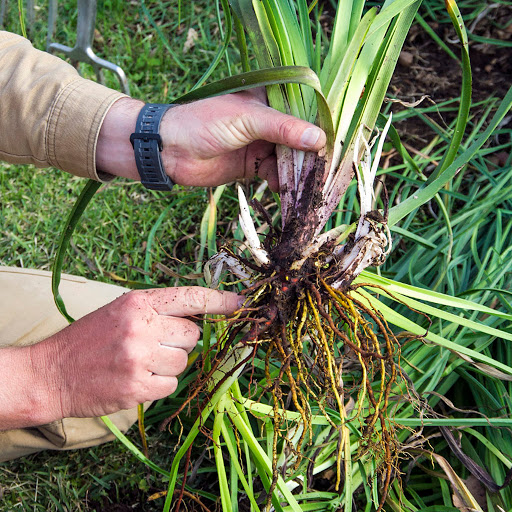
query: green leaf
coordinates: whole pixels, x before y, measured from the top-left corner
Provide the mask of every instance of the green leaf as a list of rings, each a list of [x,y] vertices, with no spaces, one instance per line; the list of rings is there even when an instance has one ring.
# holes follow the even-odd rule
[[[92,180],[88,180],[73,208],[67,218],[58,243],[57,250],[52,273],[52,291],[55,303],[60,313],[66,318],[70,324],[75,320],[68,314],[63,300],[59,292],[59,288],[61,277],[64,258],[70,243],[72,235],[80,220],[82,215],[93,196],[102,184]]]
[[[448,340],[430,331],[426,332],[424,328],[397,312],[359,287],[357,291],[367,302],[372,307],[380,311],[385,317],[387,321],[401,328],[423,337],[428,340],[455,353],[459,353],[469,357],[475,361],[485,363],[500,370],[509,375],[512,375],[512,367],[476,351]]]
[[[140,461],[158,473],[166,477],[169,477],[170,473],[159,466],[149,459],[126,437],[118,428],[108,416],[102,416],[101,419],[109,429],[124,446]]]
[[[244,441],[249,446],[253,456],[264,469],[267,475],[272,475],[272,463],[261,446],[260,445],[250,429],[241,418],[236,408],[232,402],[225,405],[231,419]],[[302,512],[301,508],[295,498],[286,485],[281,475],[279,475],[277,483],[277,488],[286,500],[288,504],[293,512]]]
[[[378,285],[392,293],[396,293],[401,295],[450,307],[464,310],[477,311],[490,315],[506,319],[512,321],[512,315],[501,312],[483,305],[478,304],[472,301],[455,297],[430,290],[417,287],[396,281],[380,276],[368,271],[364,271],[356,278],[355,283],[369,283]]]
[[[233,434],[232,425],[228,423],[226,417],[224,417],[222,427],[222,433],[232,462],[248,498],[255,512],[259,512],[260,510],[255,498],[253,490],[247,479],[244,471],[239,462],[239,454],[237,450],[237,444]],[[244,448],[246,445],[244,442]]]
[[[224,406],[227,398],[229,400],[231,399],[225,395],[218,402],[215,415],[212,437],[214,451],[214,455],[219,483],[220,495],[223,512],[233,512],[233,506],[231,501],[231,497],[222,450],[220,443],[221,427],[223,425],[224,417]]]
[[[221,0],[225,16],[226,30],[223,40],[222,46],[220,47],[212,61],[206,70],[196,83],[191,90],[193,90],[201,86],[211,75],[216,68],[224,54],[225,54],[229,46],[231,41],[232,29],[233,26],[231,14],[229,8],[228,0]]]
[[[459,149],[464,134],[468,119],[471,105],[472,79],[472,75],[469,54],[469,48],[467,34],[465,29],[464,22],[455,0],[447,0],[446,5],[453,25],[461,43],[463,77],[460,104],[455,127],[449,146],[441,161],[430,177],[430,181],[441,175],[454,160]]]
[[[164,506],[164,512],[169,512],[172,502],[175,487],[177,482],[178,470],[180,462],[185,455],[189,447],[193,443],[199,432],[202,425],[214,410],[218,403],[228,390],[239,377],[245,366],[241,366],[226,379],[225,378],[216,392],[209,400],[194,423],[186,438],[183,442],[175,456],[171,467],[169,484],[166,499]],[[246,346],[239,350],[233,350],[223,366],[216,371],[212,377],[212,386],[224,378],[227,373],[229,373],[229,368],[235,366],[237,362],[246,358],[254,348]]]
[[[388,221],[388,225],[392,226],[420,206],[427,202],[449,182],[475,155],[494,132],[502,120],[512,107],[512,88],[511,86],[492,119],[486,128],[473,144],[454,160],[454,162],[445,169],[441,175],[433,179],[430,179],[423,185],[411,196],[402,202],[390,209]]]

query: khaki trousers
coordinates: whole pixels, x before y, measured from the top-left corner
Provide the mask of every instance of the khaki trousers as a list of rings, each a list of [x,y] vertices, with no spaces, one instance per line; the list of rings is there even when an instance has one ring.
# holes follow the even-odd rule
[[[56,308],[51,291],[51,272],[0,266],[0,346],[23,346],[35,344],[67,326],[67,322]],[[0,432],[0,462],[9,460],[43,450],[66,450],[89,447],[112,440],[114,437],[100,418],[67,418],[43,426]],[[60,291],[70,315],[77,319],[103,306],[126,292],[126,288],[100,283],[69,275],[62,275]],[[112,420],[120,430],[125,431],[137,420],[137,408],[109,415]]]

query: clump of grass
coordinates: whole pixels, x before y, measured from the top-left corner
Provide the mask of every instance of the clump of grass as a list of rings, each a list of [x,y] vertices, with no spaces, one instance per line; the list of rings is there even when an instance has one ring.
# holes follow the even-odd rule
[[[224,264],[246,284],[247,304],[228,325],[228,330],[211,353],[206,351],[203,366],[204,374],[189,397],[165,423],[164,427],[201,393],[208,392],[200,412],[223,383],[242,367],[256,358],[260,348],[264,351],[265,392],[271,394],[273,411],[272,478],[267,494],[268,508],[279,478],[278,445],[280,435],[287,439],[285,397],[289,396],[294,410],[299,413],[302,421],[301,433],[292,448],[296,455],[294,469],[298,468],[302,460],[303,444],[312,444],[311,403],[320,409],[332,427],[340,433],[336,459],[336,490],[351,470],[350,438],[347,424],[356,418],[361,424],[360,456],[371,453],[379,471],[383,468],[378,511],[383,506],[399,452],[397,442],[387,417],[390,394],[399,379],[404,393],[408,389],[399,364],[400,344],[381,313],[373,306],[355,298],[358,289],[351,283],[368,266],[383,263],[389,243],[386,199],[383,212],[372,210],[373,185],[384,141],[391,119],[386,124],[372,165],[369,139],[401,46],[419,3],[398,1],[387,3],[381,14],[370,8],[363,16],[363,1],[351,6],[353,16],[341,16],[345,4],[340,6],[323,67],[319,63],[321,52],[319,38],[315,47],[306,2],[280,4],[271,0],[261,3],[235,2],[233,6],[238,23],[239,38],[243,38],[242,25],[248,29],[260,66],[303,65],[288,79],[285,87],[269,86],[269,99],[272,106],[319,123],[327,133],[326,149],[320,154],[306,154],[283,147],[278,147],[278,163],[281,191],[281,228],[279,232],[271,231],[262,245],[256,232],[243,191],[239,187],[240,221],[253,262],[224,249],[215,257],[211,272],[218,278]],[[348,186],[355,170],[357,176],[361,215],[356,226],[339,226],[321,233]],[[235,365],[226,370],[224,363],[234,343],[253,348]],[[240,82],[272,83],[274,72],[266,69],[244,75]],[[355,413],[349,418],[344,400],[354,395]],[[326,409],[334,407],[341,420],[336,426]],[[270,214],[259,204],[253,205],[272,226]],[[212,384],[212,377],[222,368],[226,375]],[[271,366],[281,367],[278,375],[271,375]],[[317,68],[320,79],[310,70]],[[313,85],[314,91],[304,85]]]
[[[319,46],[313,46],[307,7],[304,2],[278,4],[269,0],[261,3],[234,2],[240,40],[244,24],[253,43],[259,65],[265,69],[240,76],[202,90],[206,94],[238,90],[253,85],[267,85],[271,106],[319,123],[329,136],[325,152],[315,156],[278,147],[281,228],[274,226],[271,214],[256,201],[251,204],[271,229],[261,242],[249,214],[250,208],[240,188],[240,223],[251,258],[247,258],[227,247],[210,261],[209,275],[217,285],[224,265],[245,285],[246,305],[223,329],[217,329],[217,344],[203,350],[203,362],[195,389],[164,425],[197,400],[200,415],[223,403],[214,420],[213,443],[221,442],[216,428],[231,398],[246,403],[237,392],[219,399],[223,386],[245,369],[251,373],[247,386],[254,391],[248,397],[270,397],[271,441],[267,438],[267,470],[270,477],[265,486],[267,508],[279,502],[274,491],[282,492],[283,461],[294,462],[285,468],[293,474],[310,454],[319,414],[337,434],[330,444],[336,468],[336,491],[344,478],[344,504],[350,510],[354,481],[361,481],[366,470],[373,474],[373,489],[381,494],[374,502],[378,511],[384,506],[392,477],[398,475],[398,460],[406,454],[390,413],[391,400],[408,404],[406,409],[436,414],[418,395],[400,357],[401,347],[411,340],[425,337],[454,348],[449,341],[437,337],[393,311],[369,292],[383,293],[406,308],[415,302],[377,285],[356,280],[366,267],[383,263],[390,237],[388,228],[431,197],[453,176],[458,149],[468,117],[471,80],[466,39],[456,5],[448,2],[448,9],[462,41],[463,91],[452,140],[419,197],[415,195],[394,210],[388,223],[388,203],[384,195],[381,211],[373,209],[373,185],[389,119],[371,162],[370,139],[399,48],[418,5],[388,2],[380,14],[359,12],[342,20],[338,10],[332,41],[342,32],[347,39],[340,53],[331,46],[322,68]],[[360,213],[358,223],[323,230],[347,189],[354,172],[357,177]],[[356,458],[371,464],[354,477],[351,437],[353,423],[358,424]],[[409,332],[398,336],[388,323],[408,328]],[[284,65],[303,66],[294,72],[284,67],[272,70],[266,68]],[[256,384],[251,377],[258,369],[265,375]],[[192,447],[189,443],[184,473],[186,477]],[[340,59],[331,75],[331,59]],[[394,133],[394,141],[404,155],[404,150]],[[288,422],[291,415],[298,424],[291,428]],[[470,148],[474,149],[483,142],[484,135]],[[227,482],[220,493],[227,498]],[[420,311],[438,311],[420,306]],[[242,353],[236,361],[232,354]],[[504,107],[494,121],[504,114]],[[401,10],[403,17],[394,17]]]

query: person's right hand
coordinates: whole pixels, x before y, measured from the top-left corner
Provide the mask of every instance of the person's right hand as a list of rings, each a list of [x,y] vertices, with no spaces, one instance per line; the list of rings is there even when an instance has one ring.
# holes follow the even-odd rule
[[[133,291],[122,296],[111,303],[79,320],[46,340],[31,347],[31,359],[39,376],[44,376],[48,386],[48,404],[55,419],[67,417],[95,417],[134,407],[140,403],[161,398],[173,393],[177,386],[177,378],[186,368],[188,355],[199,339],[200,331],[195,323],[185,318],[190,315],[213,314],[232,314],[241,304],[239,295],[228,292],[221,292],[199,287],[183,287]]]

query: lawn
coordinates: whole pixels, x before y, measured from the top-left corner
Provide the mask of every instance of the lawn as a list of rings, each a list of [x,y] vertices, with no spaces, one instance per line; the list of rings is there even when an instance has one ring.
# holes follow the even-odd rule
[[[392,230],[394,250],[379,271],[383,276],[477,302],[506,313],[512,313],[511,293],[512,275],[512,118],[509,114],[471,163],[420,211],[408,216]],[[102,187],[86,211],[63,270],[92,279],[129,285],[146,280],[156,285],[190,284],[190,280],[177,277],[198,272],[205,257],[199,229],[210,198],[208,190],[176,187],[170,195],[149,192],[138,184],[117,180]],[[379,174],[393,205],[410,196],[441,157],[450,139],[460,92],[461,71],[454,57],[461,53],[442,1],[426,0],[409,34],[388,94],[386,112],[393,108],[394,123],[415,165],[406,164],[394,148],[386,145]],[[124,67],[133,96],[149,101],[170,102],[191,88],[205,71],[220,46],[223,19],[215,2],[133,2],[99,1],[94,48],[99,55]],[[118,441],[81,452],[37,454],[0,465],[0,510],[99,511],[162,510],[167,483],[136,460]],[[84,182],[57,170],[0,164],[1,215],[0,220],[0,264],[51,269],[63,220],[76,199]],[[469,32],[474,79],[470,119],[461,150],[467,149],[489,122],[512,82],[512,5],[504,1],[491,4],[474,0],[459,2]],[[441,393],[436,407],[448,417],[465,418],[472,408],[488,416],[511,416],[510,381],[486,367],[470,365],[445,349],[430,353],[431,363],[423,360],[415,383],[426,393]],[[406,483],[402,503],[411,510],[457,510],[448,480],[430,460],[424,458],[415,465],[409,460],[402,467]],[[512,463],[512,438],[509,430],[479,425],[458,434],[464,452],[486,469],[500,485]],[[179,436],[158,430],[161,419],[176,405],[176,398],[161,401],[145,416],[150,456],[159,466],[169,469]],[[217,242],[233,241],[239,206],[234,187],[227,187],[218,202]],[[424,434],[476,494],[486,495],[482,482],[474,479],[434,427]],[[75,38],[76,12],[73,2],[60,2],[55,40],[72,46]],[[45,49],[47,5],[38,3],[29,35],[36,48]],[[484,354],[511,366],[512,352],[505,342],[488,338],[477,341]],[[439,321],[432,329],[460,345],[475,341],[471,328],[456,330],[451,323]],[[512,510],[512,493],[507,489],[487,496],[481,504],[483,510]],[[238,68],[238,52],[231,48],[210,79],[221,79]],[[353,184],[334,221],[351,223],[356,188]],[[5,28],[20,33],[16,2],[9,3]],[[510,323],[474,313],[470,318],[511,333]],[[329,2],[322,2],[321,24],[328,32],[334,10]],[[333,491],[327,472],[316,482],[322,491]],[[151,228],[160,220],[150,251],[152,265],[146,265]],[[201,480],[211,485],[214,466],[205,464]],[[207,460],[213,458],[211,446],[199,447]],[[128,437],[140,445],[137,428],[133,428]],[[106,75],[107,85],[117,88],[116,78]],[[270,204],[274,198],[266,191],[261,202]],[[172,201],[174,205],[163,220],[161,214]],[[204,499],[209,510],[217,510],[215,503]],[[92,79],[91,68],[81,71]],[[188,501],[190,511],[196,502]]]

